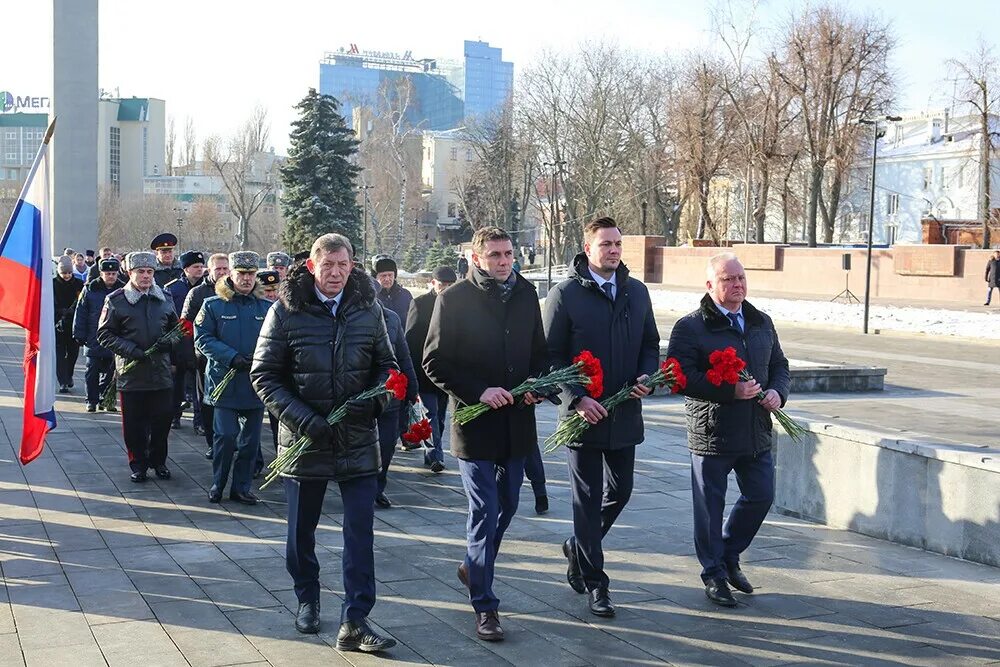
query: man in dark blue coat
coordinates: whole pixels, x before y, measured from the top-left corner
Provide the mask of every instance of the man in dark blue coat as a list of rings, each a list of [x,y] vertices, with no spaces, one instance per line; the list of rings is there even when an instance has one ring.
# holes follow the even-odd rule
[[[250,489],[259,448],[264,407],[251,385],[249,371],[260,331],[271,303],[255,292],[259,256],[256,252],[240,251],[229,255],[231,274],[215,282],[216,296],[206,299],[195,321],[195,346],[207,360],[205,394],[205,401],[213,406],[213,484],[208,493],[209,502],[218,503],[228,482],[232,465],[232,484],[230,488],[230,499],[246,505],[255,505],[258,500]],[[225,387],[219,387],[230,370],[236,373]],[[212,395],[218,387],[220,394],[216,397]]]
[[[671,333],[668,355],[677,358],[687,378],[685,410],[692,467],[695,549],[700,562],[706,595],[717,604],[731,607],[737,604],[728,585],[747,594],[754,589],[740,568],[739,557],[752,541],[772,504],[774,492],[771,412],[786,404],[790,387],[789,369],[771,318],[746,301],[747,279],[743,266],[732,252],[713,256],[707,267],[706,293],[698,309],[677,321]],[[731,346],[746,363],[753,380],[717,386],[707,380],[710,353]],[[734,470],[741,494],[723,525],[728,472]]]
[[[193,424],[200,424],[200,401],[193,400],[194,374],[196,364],[193,339],[185,338],[175,347],[174,362],[174,397],[175,409],[173,427],[179,429],[182,412],[182,406],[186,398],[192,401],[193,408]],[[205,258],[203,252],[189,251],[181,254],[180,259],[183,275],[167,283],[163,290],[172,298],[176,313],[182,313],[185,299],[189,291],[204,281],[205,267]]]
[[[102,396],[109,388],[114,376],[114,353],[99,344],[97,338],[98,321],[107,296],[125,285],[124,281],[120,279],[120,264],[116,258],[99,260],[99,276],[87,284],[81,294],[74,317],[73,326],[73,337],[82,345],[86,346],[86,365],[85,376],[88,412],[95,412]]]
[[[544,320],[549,351],[555,367],[568,366],[581,351],[590,350],[601,362],[604,373],[604,386],[612,392],[646,378],[658,368],[659,338],[648,291],[640,281],[630,277],[627,267],[621,262],[622,236],[614,220],[606,217],[593,221],[584,227],[584,252],[575,257],[573,276],[556,286],[546,300]],[[581,415],[590,425],[579,441],[566,448],[573,505],[573,536],[563,543],[563,552],[568,560],[567,582],[579,593],[590,593],[589,610],[597,616],[612,616],[616,612],[609,595],[609,579],[604,570],[602,541],[628,502],[633,486],[635,447],[645,439],[640,399],[652,390],[640,385],[633,393],[633,399],[619,406],[610,416],[597,398],[588,396],[583,386],[568,386],[560,416]]]
[[[375,498],[375,506],[384,509],[391,509],[392,503],[384,492],[387,484],[387,474],[399,437],[405,430],[411,405],[416,402],[419,389],[417,380],[402,324],[395,312],[384,307],[382,310],[389,339],[401,371],[406,375],[408,382],[405,400],[401,401],[391,398],[385,410],[377,419],[380,447],[381,466],[378,478],[378,492]]]

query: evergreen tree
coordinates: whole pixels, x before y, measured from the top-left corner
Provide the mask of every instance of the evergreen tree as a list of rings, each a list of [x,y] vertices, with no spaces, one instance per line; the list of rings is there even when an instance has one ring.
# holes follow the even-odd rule
[[[424,253],[423,248],[415,244],[411,244],[404,252],[401,259],[401,267],[408,272],[416,272],[423,266],[421,266]]]
[[[360,250],[361,230],[361,213],[356,201],[355,180],[361,169],[351,161],[359,145],[339,112],[340,103],[332,96],[317,93],[314,88],[310,88],[306,96],[295,106],[301,116],[293,123],[288,160],[280,169],[284,191],[281,202],[283,213],[288,222],[284,234],[284,245],[289,252],[308,250],[318,236],[332,232],[340,233],[348,237],[356,249]]]
[[[436,240],[435,240],[430,247],[425,258],[424,264],[424,268],[431,271],[442,265],[442,253],[444,249],[442,245]]]

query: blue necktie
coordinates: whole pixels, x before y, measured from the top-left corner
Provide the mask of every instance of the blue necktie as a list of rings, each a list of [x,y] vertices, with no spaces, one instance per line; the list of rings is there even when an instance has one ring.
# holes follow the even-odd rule
[[[742,328],[739,323],[739,315],[736,313],[727,313],[727,317],[731,320],[732,326],[742,333]]]
[[[607,295],[612,302],[614,301],[613,286],[611,282],[606,282],[601,286],[603,290]]]

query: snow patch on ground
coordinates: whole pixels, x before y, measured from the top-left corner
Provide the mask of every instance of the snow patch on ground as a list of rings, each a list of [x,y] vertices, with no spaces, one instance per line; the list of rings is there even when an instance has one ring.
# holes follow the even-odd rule
[[[1000,310],[982,313],[940,309],[871,305],[869,317],[869,330],[875,329],[1000,340]],[[861,331],[863,320],[863,304],[850,304],[833,302],[751,297],[749,302],[778,321],[801,323],[848,328]],[[701,297],[698,293],[651,288],[650,293],[654,308],[681,313],[691,312],[696,308]]]

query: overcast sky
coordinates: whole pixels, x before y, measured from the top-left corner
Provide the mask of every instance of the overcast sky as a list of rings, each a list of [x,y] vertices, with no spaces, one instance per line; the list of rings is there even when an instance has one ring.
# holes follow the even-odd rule
[[[356,43],[361,50],[412,51],[414,57],[461,58],[464,39],[482,39],[502,48],[505,60],[514,61],[516,73],[545,49],[571,50],[587,40],[611,39],[622,45],[655,54],[712,45],[710,3],[668,0],[567,1],[507,0],[500,2],[472,2],[455,0],[356,2],[308,0],[174,0],[166,4],[131,0],[100,0],[99,86],[118,90],[122,96],[165,98],[168,116],[177,118],[178,133],[188,115],[195,119],[199,137],[230,133],[257,103],[268,107],[272,120],[272,144],[284,153],[294,105],[310,86],[318,86],[319,61],[323,52]],[[943,60],[968,53],[977,38],[977,16],[992,17],[994,3],[987,0],[956,0],[947,3],[918,0],[853,0],[842,3],[856,10],[877,12],[891,21],[898,43],[895,66],[899,74],[899,112],[918,111],[945,103],[951,90]],[[0,67],[0,89],[19,95],[48,95],[51,91],[51,1],[35,0],[4,6],[4,53]],[[788,14],[791,0],[773,0],[760,4],[760,22],[766,26],[780,23]]]

